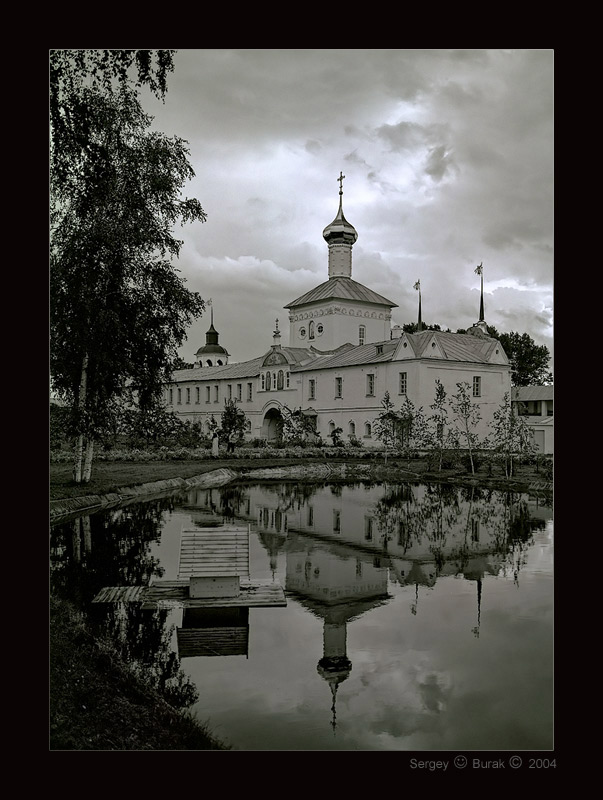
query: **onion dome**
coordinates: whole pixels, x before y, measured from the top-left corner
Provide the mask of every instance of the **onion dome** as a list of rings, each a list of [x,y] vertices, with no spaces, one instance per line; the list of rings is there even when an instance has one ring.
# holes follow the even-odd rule
[[[323,237],[328,244],[337,243],[352,245],[356,242],[358,235],[355,229],[346,219],[343,213],[342,202],[343,191],[341,182],[345,176],[340,172],[340,188],[339,193],[340,199],[338,212],[335,218],[323,231]]]
[[[197,360],[201,366],[205,363],[208,366],[222,365],[228,363],[229,352],[219,344],[219,334],[216,330],[213,324],[213,306],[211,312],[211,322],[210,327],[206,333],[206,344],[198,349],[195,355]]]

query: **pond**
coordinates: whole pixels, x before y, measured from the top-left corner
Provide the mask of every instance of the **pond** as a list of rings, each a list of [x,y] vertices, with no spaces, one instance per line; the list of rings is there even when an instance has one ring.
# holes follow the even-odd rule
[[[101,629],[110,632],[125,658],[142,666],[173,705],[191,708],[215,735],[237,750],[375,750],[433,751],[452,750],[552,750],[554,746],[553,707],[553,528],[551,502],[522,494],[449,485],[285,482],[203,489],[81,517],[55,525],[51,531],[51,592],[75,602]],[[183,531],[226,530],[235,526],[249,530],[249,578],[283,590],[285,606],[205,608],[170,598],[147,609],[138,597],[93,603],[105,587],[145,587],[179,579]]]

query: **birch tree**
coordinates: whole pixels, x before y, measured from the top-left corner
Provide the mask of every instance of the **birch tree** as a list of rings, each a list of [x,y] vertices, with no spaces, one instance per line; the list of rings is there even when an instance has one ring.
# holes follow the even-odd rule
[[[478,442],[478,437],[473,429],[481,419],[481,413],[478,404],[474,403],[471,396],[471,388],[467,382],[460,382],[456,384],[458,393],[451,395],[450,405],[454,421],[457,423],[457,430],[461,444],[465,445],[468,451],[472,474],[476,473],[473,454]]]
[[[504,466],[505,475],[508,479],[514,475],[514,462],[516,457],[522,455],[531,455],[537,450],[529,428],[524,418],[515,412],[509,393],[505,393],[502,403],[493,414],[493,419],[488,425],[491,430],[487,443]]]
[[[162,390],[190,322],[204,310],[202,297],[188,290],[171,261],[179,256],[182,243],[172,235],[173,225],[206,220],[200,201],[180,196],[184,186],[194,175],[186,142],[151,130],[152,118],[145,114],[138,99],[138,87],[145,82],[155,91],[165,91],[165,77],[170,61],[167,56],[154,74],[145,55],[141,62],[149,68],[138,72],[138,79],[129,79],[127,68],[136,64],[135,51],[109,51],[127,54],[121,63],[118,56],[86,57],[79,51],[51,51],[50,254],[50,364],[53,389],[71,408],[71,428],[75,438],[74,479],[77,483],[90,481],[94,443],[107,426],[117,404],[136,404],[143,410],[161,407]]]

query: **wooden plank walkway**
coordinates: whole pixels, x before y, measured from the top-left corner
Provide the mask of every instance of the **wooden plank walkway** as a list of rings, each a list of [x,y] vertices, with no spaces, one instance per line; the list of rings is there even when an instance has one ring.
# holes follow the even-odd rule
[[[252,581],[241,581],[240,594],[232,597],[189,598],[189,582],[185,580],[178,581],[159,581],[147,587],[140,586],[130,587],[106,587],[100,590],[92,602],[96,603],[131,602],[142,602],[142,610],[152,610],[163,604],[174,604],[186,608],[237,607],[285,607],[287,603],[282,585],[275,583],[268,583],[256,580]]]
[[[176,603],[186,608],[237,607],[261,607],[276,606],[285,607],[287,604],[282,586],[277,583],[269,583],[256,580],[252,581],[241,581],[239,595],[231,597],[189,598],[189,581],[161,581],[152,584],[144,595],[142,609],[156,608],[161,603]]]
[[[178,578],[209,577],[250,577],[250,567],[249,528],[221,528],[182,530]]]
[[[199,629],[177,628],[177,636],[178,652],[180,657],[248,655],[249,630],[247,626],[232,627],[205,628]]]
[[[96,595],[92,602],[97,603],[134,602],[139,602],[147,589],[147,587],[141,586],[119,586],[115,587],[105,587]]]

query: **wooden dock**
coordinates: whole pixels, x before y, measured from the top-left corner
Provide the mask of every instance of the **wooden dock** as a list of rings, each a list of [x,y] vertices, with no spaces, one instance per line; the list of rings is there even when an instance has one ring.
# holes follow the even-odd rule
[[[178,653],[181,658],[204,656],[217,656],[248,655],[249,641],[249,628],[242,626],[233,627],[207,628],[194,629],[178,628],[177,635]]]
[[[95,597],[92,602],[96,603],[131,602],[141,602],[142,611],[173,605],[184,608],[253,607],[285,607],[287,603],[283,588],[279,583],[265,582],[257,580],[240,581],[240,594],[230,597],[213,597],[191,598],[189,594],[189,581],[185,580],[158,581],[147,587],[105,587]]]

